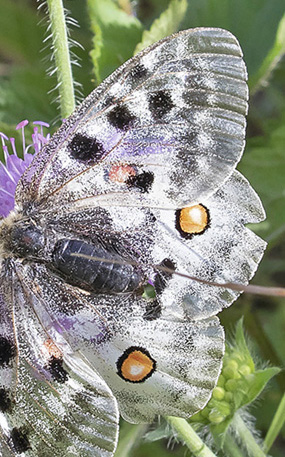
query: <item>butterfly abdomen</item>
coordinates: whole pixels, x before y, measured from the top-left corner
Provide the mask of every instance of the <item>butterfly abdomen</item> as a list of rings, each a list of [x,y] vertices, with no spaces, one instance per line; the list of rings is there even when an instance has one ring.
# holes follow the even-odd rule
[[[62,239],[56,243],[53,254],[53,267],[59,272],[64,275],[65,279],[71,284],[76,285],[90,291],[102,293],[117,293],[130,292],[136,290],[140,285],[142,281],[142,274],[137,267],[124,262],[122,258],[112,250],[104,247],[88,243],[81,240],[69,239]]]

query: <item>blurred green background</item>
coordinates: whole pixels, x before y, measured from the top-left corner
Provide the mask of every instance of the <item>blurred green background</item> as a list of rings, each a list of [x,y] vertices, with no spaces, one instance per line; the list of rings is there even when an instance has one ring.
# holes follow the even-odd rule
[[[212,26],[226,28],[236,35],[242,47],[249,74],[250,96],[246,150],[239,169],[249,180],[262,199],[267,213],[267,220],[253,229],[268,242],[268,248],[253,283],[268,286],[284,286],[285,270],[285,66],[285,0],[189,0],[185,14],[179,26],[171,18],[161,19],[157,26],[153,28],[154,36],[175,28],[179,30],[199,26]],[[54,130],[61,120],[58,108],[55,76],[48,76],[49,67],[53,68],[50,41],[43,43],[48,34],[47,27],[48,23],[44,8],[37,9],[40,4],[35,0],[0,0],[0,130],[15,137],[14,126],[23,119],[41,120],[51,123]],[[82,99],[105,77],[132,55],[143,34],[169,5],[169,0],[140,0],[133,2],[125,0],[65,0],[64,5],[79,24],[79,28],[71,26],[71,37],[84,47],[74,46],[73,50],[79,60],[80,66],[74,66],[74,78],[81,85],[78,89],[78,100]],[[262,361],[283,368],[285,359],[285,300],[269,297],[257,297],[244,294],[233,306],[221,313],[220,318],[227,332],[231,332],[235,322],[244,314],[245,326],[257,356]],[[257,427],[263,436],[268,428],[285,387],[285,375],[283,371],[274,379],[253,411],[257,421]],[[185,448],[173,441],[168,445],[168,439],[154,442],[142,442],[131,455],[136,457],[159,456],[185,456]],[[273,457],[285,456],[284,430],[270,451]],[[132,426],[123,423],[122,435],[129,433]],[[178,6],[176,20],[180,19]]]

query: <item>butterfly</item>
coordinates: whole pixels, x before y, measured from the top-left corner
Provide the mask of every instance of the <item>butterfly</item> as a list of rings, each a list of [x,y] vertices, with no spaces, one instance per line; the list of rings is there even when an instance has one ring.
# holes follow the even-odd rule
[[[219,376],[224,349],[224,333],[216,314],[235,300],[239,292],[190,280],[176,272],[214,282],[235,282],[246,284],[253,275],[264,251],[265,243],[244,225],[249,222],[260,222],[265,216],[259,198],[244,177],[235,170],[244,148],[248,91],[246,82],[247,74],[239,44],[232,34],[222,29],[198,28],[177,33],[150,46],[125,63],[92,92],[37,155],[18,183],[15,208],[0,224],[1,270],[0,279],[0,453],[4,456],[112,456],[117,444],[119,413],[131,423],[150,422],[157,415],[189,417],[206,405]],[[144,287],[150,283],[154,286],[155,298],[147,300],[143,295]]]

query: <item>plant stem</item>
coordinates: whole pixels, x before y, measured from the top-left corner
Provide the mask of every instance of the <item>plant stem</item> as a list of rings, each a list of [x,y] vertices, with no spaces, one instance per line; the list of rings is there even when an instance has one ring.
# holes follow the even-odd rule
[[[75,100],[71,64],[68,42],[68,38],[63,5],[62,0],[47,0],[49,15],[51,24],[51,28],[56,68],[60,103],[61,116],[64,118],[68,117],[74,110],[75,106]]]
[[[239,448],[234,439],[229,432],[227,432],[223,447],[224,452],[225,450],[225,455],[228,457],[244,457],[244,454],[240,448]]]
[[[253,457],[266,457],[266,455],[259,445],[258,444],[250,431],[238,413],[236,413],[231,424],[236,434],[239,438],[247,450],[248,454]]]
[[[269,360],[271,365],[278,367],[282,366],[282,362],[279,357],[267,334],[264,330],[257,313],[253,313],[249,310],[246,315],[246,326],[251,337],[256,341],[263,356],[265,360]],[[285,375],[284,371],[281,371],[276,378],[276,380],[280,388],[281,392],[283,392],[285,387]]]
[[[114,457],[129,457],[132,455],[132,451],[138,446],[142,437],[146,432],[148,428],[148,424],[140,424],[138,425],[131,425],[125,434],[121,437]]]
[[[285,421],[285,394],[284,394],[280,402],[276,412],[270,426],[265,438],[264,443],[264,450],[267,454],[281,429],[282,428]]]
[[[205,444],[186,420],[180,418],[168,416],[166,419],[169,424],[175,429],[179,438],[181,439],[194,455],[196,457],[217,457]]]

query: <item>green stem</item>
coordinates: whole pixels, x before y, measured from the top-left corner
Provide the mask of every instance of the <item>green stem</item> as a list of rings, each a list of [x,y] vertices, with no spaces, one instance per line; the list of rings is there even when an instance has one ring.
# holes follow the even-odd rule
[[[238,413],[236,413],[231,424],[235,432],[247,450],[248,454],[253,457],[266,457],[266,455],[255,440],[255,439],[250,431]]]
[[[121,431],[120,434],[120,438],[118,446],[114,457],[129,457],[132,455],[132,451],[139,445],[141,439],[146,432],[148,428],[148,424],[130,425],[128,423],[128,429],[126,433],[121,437]]]
[[[51,24],[51,28],[54,51],[59,93],[61,114],[62,118],[66,118],[74,111],[75,105],[75,100],[71,64],[68,42],[67,29],[65,20],[64,11],[62,0],[47,0],[49,15]]]
[[[270,426],[265,438],[264,443],[264,450],[267,454],[268,453],[272,445],[284,424],[285,420],[285,394],[284,394],[280,402],[276,412]]]
[[[256,341],[263,356],[265,360],[269,360],[271,365],[276,367],[282,366],[282,362],[279,357],[267,334],[264,330],[257,313],[252,313],[250,309],[246,316],[246,326],[249,332],[251,337]],[[275,378],[280,388],[281,392],[283,392],[285,387],[285,372],[281,371],[279,375]]]
[[[196,457],[217,457],[205,444],[186,420],[180,418],[168,416],[166,419],[171,426],[175,429],[179,438],[181,439],[194,455]]]
[[[226,456],[229,457],[244,457],[244,453],[242,451],[238,446],[236,443],[236,442],[229,432],[228,433],[227,431],[226,436],[223,446],[223,450]]]

